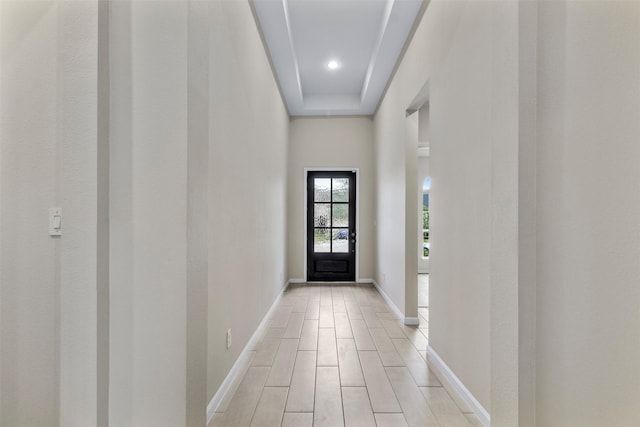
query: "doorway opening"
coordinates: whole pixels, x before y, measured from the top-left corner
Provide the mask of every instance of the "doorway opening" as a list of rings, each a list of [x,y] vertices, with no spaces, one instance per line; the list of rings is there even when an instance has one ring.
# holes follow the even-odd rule
[[[418,192],[418,225],[417,229],[419,237],[418,257],[418,279],[417,283],[418,297],[418,319],[424,334],[428,336],[427,328],[428,322],[429,297],[430,225],[430,205],[431,175],[429,132],[429,104],[428,100],[418,109],[418,163],[417,170]]]
[[[408,134],[412,136],[411,144],[408,146],[407,163],[411,160],[415,162],[415,169],[407,170],[406,183],[408,189],[411,184],[413,194],[408,193],[406,209],[415,212],[416,220],[408,222],[407,238],[411,237],[415,252],[408,247],[407,256],[414,257],[416,270],[406,269],[406,275],[416,277],[416,282],[407,280],[405,291],[409,296],[414,291],[416,296],[415,305],[407,309],[416,309],[417,322],[421,331],[427,336],[429,301],[429,280],[431,247],[430,240],[431,235],[430,224],[431,169],[430,130],[430,98],[428,80],[417,94],[407,110],[407,116]],[[409,288],[415,286],[415,291]]]
[[[430,182],[430,178],[428,175],[423,184],[422,189],[422,242],[423,246],[422,259],[429,259],[429,198]]]
[[[356,171],[307,171],[307,217],[306,222],[307,282],[321,281],[333,282],[340,281],[356,281],[356,248],[357,244],[356,217]]]

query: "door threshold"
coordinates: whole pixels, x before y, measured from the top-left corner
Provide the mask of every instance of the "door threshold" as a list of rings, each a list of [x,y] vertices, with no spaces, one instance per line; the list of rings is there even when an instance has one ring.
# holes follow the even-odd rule
[[[363,284],[370,284],[368,283],[363,283],[355,281],[306,281],[308,282],[298,283],[296,284],[301,285],[340,285],[349,286]],[[293,282],[292,285],[294,284]]]

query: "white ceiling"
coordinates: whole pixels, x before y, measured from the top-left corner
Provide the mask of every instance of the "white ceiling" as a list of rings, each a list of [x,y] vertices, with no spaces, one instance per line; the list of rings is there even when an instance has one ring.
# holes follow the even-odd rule
[[[290,114],[294,116],[327,115],[370,115],[374,113],[420,10],[423,0],[252,0],[259,23],[284,97]],[[326,65],[332,60],[338,61],[340,67],[331,71]]]

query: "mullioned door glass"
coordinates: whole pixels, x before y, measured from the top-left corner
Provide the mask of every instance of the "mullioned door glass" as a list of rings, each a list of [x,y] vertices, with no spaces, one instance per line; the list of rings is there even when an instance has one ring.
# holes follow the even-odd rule
[[[319,253],[349,253],[349,178],[314,178],[314,210],[313,214],[314,222],[314,252]]]
[[[337,229],[333,228],[332,231],[332,253],[349,253],[349,236],[348,229]]]
[[[332,202],[342,202],[347,203],[349,200],[349,178],[333,178],[332,181]]]
[[[316,178],[314,181],[314,202],[331,202],[331,179],[325,178]]]
[[[314,216],[314,227],[330,227],[331,209],[331,203],[315,203]]]
[[[316,228],[314,231],[314,252],[319,253],[327,253],[331,252],[331,244],[329,232],[329,229]]]

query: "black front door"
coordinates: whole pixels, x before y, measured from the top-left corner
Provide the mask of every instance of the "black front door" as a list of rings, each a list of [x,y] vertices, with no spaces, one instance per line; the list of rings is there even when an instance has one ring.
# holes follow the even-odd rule
[[[307,281],[355,281],[356,239],[356,214],[355,210],[356,190],[356,172],[315,171],[308,172],[307,181]]]

